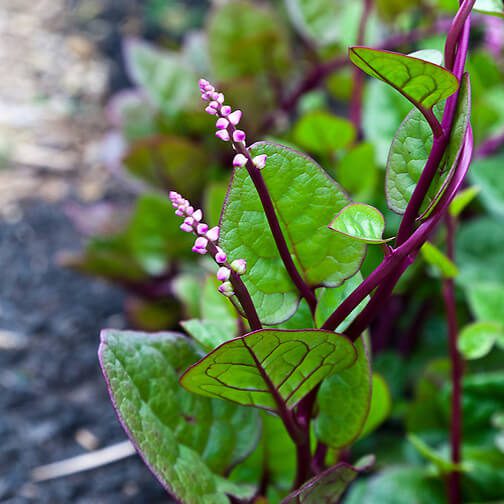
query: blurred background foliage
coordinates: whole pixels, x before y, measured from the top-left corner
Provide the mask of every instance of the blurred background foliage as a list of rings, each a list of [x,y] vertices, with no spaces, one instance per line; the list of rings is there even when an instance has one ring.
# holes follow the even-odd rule
[[[194,319],[184,328],[198,332],[196,319],[228,321],[230,335],[236,334],[236,323],[222,304],[207,273],[213,270],[205,260],[190,253],[190,239],[178,229],[180,223],[167,201],[167,191],[176,189],[204,209],[208,223],[217,226],[231,171],[232,152],[214,136],[213,119],[203,112],[197,85],[199,76],[213,81],[225,94],[227,103],[244,111],[244,126],[251,140],[270,139],[308,152],[357,201],[376,205],[386,216],[388,237],[395,233],[400,218],[387,209],[384,193],[385,166],[391,141],[411,105],[392,89],[377,81],[366,81],[361,132],[346,118],[354,80],[346,56],[347,46],[355,43],[363,2],[324,0],[247,1],[237,0],[207,2],[164,0],[131,3],[134,36],[108,40],[108,51],[121,51],[123,61],[112,75],[110,85],[114,92],[107,104],[109,128],[102,145],[107,167],[133,197],[115,205],[74,208],[73,221],[89,237],[83,252],[62,255],[63,264],[122,286],[128,293],[125,308],[131,325],[139,329],[156,330],[178,327],[179,320]],[[475,158],[467,184],[451,210],[461,220],[457,240],[456,267],[444,257],[442,228],[403,279],[371,329],[375,369],[383,386],[376,386],[374,400],[381,428],[359,440],[353,454],[377,453],[379,473],[354,485],[345,503],[444,502],[443,477],[450,470],[448,437],[450,387],[445,324],[440,296],[440,279],[447,274],[456,278],[461,335],[460,348],[466,360],[463,403],[464,437],[462,474],[465,502],[497,502],[504,497],[504,314],[504,150],[504,27],[502,18],[474,14],[468,65],[472,87],[472,120],[476,144]],[[442,49],[446,32],[458,2],[452,0],[377,0],[369,21],[366,44],[407,53],[423,49]],[[366,276],[382,258],[381,247],[370,247],[361,273]],[[279,458],[276,469],[282,482],[292,468]],[[92,2],[80,2],[77,7],[96,19]]]

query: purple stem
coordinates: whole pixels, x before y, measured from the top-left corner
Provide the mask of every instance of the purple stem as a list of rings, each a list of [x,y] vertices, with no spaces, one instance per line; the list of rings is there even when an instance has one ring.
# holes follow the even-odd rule
[[[451,403],[451,458],[453,463],[458,465],[461,461],[462,419],[462,409],[461,405],[462,393],[463,362],[457,348],[458,330],[454,283],[452,279],[443,279],[443,296],[447,318],[449,349],[451,364],[452,394]],[[460,471],[454,470],[448,475],[448,495],[450,504],[456,504],[461,503]],[[454,258],[454,245],[455,221],[452,216],[446,215],[447,237],[447,255],[453,262]]]
[[[498,135],[489,138],[480,144],[475,153],[475,157],[479,158],[483,158],[488,157],[492,155],[498,151],[504,144],[504,131]]]

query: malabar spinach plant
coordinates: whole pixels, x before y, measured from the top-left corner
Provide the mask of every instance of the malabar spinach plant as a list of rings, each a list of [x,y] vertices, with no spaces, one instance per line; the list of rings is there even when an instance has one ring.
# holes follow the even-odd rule
[[[499,245],[503,232],[494,218],[483,218],[488,243],[479,244],[470,230],[462,228],[460,257],[465,270],[459,275],[455,260],[455,234],[460,214],[475,196],[475,188],[461,190],[474,154],[471,115],[471,78],[466,69],[472,8],[502,15],[500,2],[462,1],[448,28],[443,54],[426,49],[409,55],[362,46],[370,3],[366,1],[357,39],[360,45],[349,47],[348,56],[354,67],[349,123],[320,110],[305,115],[295,126],[292,139],[325,162],[331,162],[335,143],[347,144],[362,134],[363,72],[391,87],[414,106],[399,126],[388,153],[385,187],[387,205],[401,217],[393,236],[387,237],[384,215],[373,205],[353,202],[339,184],[312,157],[273,141],[250,143],[242,126],[242,111],[229,106],[223,93],[205,78],[198,81],[206,112],[215,119],[216,137],[230,148],[233,171],[218,224],[209,225],[201,209],[173,189],[168,195],[185,240],[193,234],[192,251],[202,257],[201,267],[217,269],[200,290],[185,289],[186,301],[199,316],[180,323],[187,334],[167,332],[153,334],[103,330],[99,356],[112,399],[122,425],[150,469],[173,497],[183,503],[269,502],[296,503],[341,502],[359,503],[462,502],[503,497],[502,477],[489,471],[486,458],[491,454],[491,464],[504,467],[502,448],[503,375],[499,372],[469,375],[464,382],[461,352],[469,359],[479,359],[504,342],[501,306],[504,293]],[[432,362],[417,386],[406,414],[395,412],[406,406],[392,403],[394,389],[389,390],[383,375],[397,388],[393,373],[398,361],[383,354],[371,359],[383,343],[387,327],[369,332],[370,325],[383,318],[398,318],[390,303],[392,294],[417,275],[417,256],[432,266],[440,277],[447,326],[437,336],[448,334],[449,362]],[[374,445],[369,436],[391,413],[406,420],[409,449],[431,465],[412,464],[412,457],[393,452],[406,449],[394,439],[383,437]],[[344,171],[346,185],[366,192],[366,145],[356,148]],[[475,317],[459,334],[455,280],[459,278]],[[239,47],[222,47],[212,56],[227,58],[232,63],[219,78],[225,80],[242,65],[260,65],[260,60],[241,60]],[[495,148],[490,141],[475,153],[488,166],[477,173],[487,185],[495,166],[488,152]],[[482,284],[478,254],[488,254],[488,265],[498,265]],[[385,466],[392,456],[406,467],[389,467],[369,478],[365,473]],[[374,268],[364,262],[367,250],[383,255]],[[498,208],[502,200],[486,190],[486,206]],[[291,7],[305,23],[304,2],[290,2]],[[440,235],[446,241],[446,254],[433,243]],[[272,50],[271,56],[281,68],[282,54]],[[174,239],[173,247],[188,243]],[[381,130],[379,120],[369,127]]]

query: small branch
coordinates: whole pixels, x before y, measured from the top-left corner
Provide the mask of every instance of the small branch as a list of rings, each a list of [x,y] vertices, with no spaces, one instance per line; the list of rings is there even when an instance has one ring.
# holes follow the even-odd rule
[[[453,463],[458,465],[461,461],[462,417],[462,408],[461,404],[462,396],[462,388],[463,362],[457,347],[458,331],[454,283],[452,279],[444,279],[442,288],[443,296],[447,318],[449,350],[451,363],[452,397],[451,400],[451,427],[450,431],[451,443],[451,458]],[[457,504],[461,502],[460,472],[456,470],[450,473],[448,478],[448,492],[450,504]],[[447,232],[447,256],[454,262],[455,220],[448,214],[446,218]]]
[[[488,157],[494,154],[501,148],[504,146],[504,131],[498,135],[489,138],[482,142],[476,150],[475,155],[476,158],[483,158]]]

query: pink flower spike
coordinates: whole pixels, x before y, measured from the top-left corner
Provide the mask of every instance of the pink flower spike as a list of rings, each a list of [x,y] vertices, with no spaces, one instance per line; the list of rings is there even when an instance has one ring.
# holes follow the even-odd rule
[[[223,130],[227,128],[229,124],[229,122],[227,119],[220,117],[216,122],[216,128],[219,130]]]
[[[230,297],[234,295],[234,293],[232,285],[228,280],[218,287],[218,291],[222,294],[227,297]]]
[[[202,223],[197,225],[197,233],[201,235],[205,234],[208,230],[208,225],[204,223]]]
[[[185,213],[190,216],[191,215],[193,214],[194,210],[195,209],[191,206],[189,206],[185,208]]]
[[[222,116],[226,117],[230,115],[232,111],[231,107],[227,105],[223,105],[225,106],[222,106],[221,111]]]
[[[201,209],[197,209],[192,215],[192,217],[196,222],[200,222],[203,216]]]
[[[216,226],[212,228],[206,233],[206,237],[211,241],[214,242],[218,240],[219,236],[220,229],[219,226]]]
[[[233,166],[237,168],[245,166],[245,165],[247,162],[247,158],[245,155],[241,154],[236,154],[233,160]]]
[[[219,104],[218,102],[214,100],[209,103],[209,107],[210,106],[214,108],[217,109],[219,108]]]
[[[209,81],[203,78],[200,78],[199,81],[199,86],[201,89],[205,89],[206,86],[210,84]]]
[[[202,237],[198,237],[195,242],[194,247],[193,245],[192,251],[200,254],[204,254],[207,252],[206,247],[208,243],[207,239]]]
[[[180,225],[180,229],[185,232],[187,232],[189,233],[193,231],[193,227],[190,225],[186,223],[182,223],[184,224]]]
[[[247,264],[245,259],[237,259],[231,263],[231,267],[233,271],[234,271],[240,275],[242,275],[246,273],[246,268]]]
[[[230,269],[226,267],[220,267],[216,275],[218,280],[222,282],[228,281],[230,277],[231,273]]]
[[[244,131],[240,130],[235,130],[233,133],[233,141],[238,142],[244,142],[246,138],[246,135]]]
[[[253,158],[253,162],[255,166],[259,169],[263,169],[265,167],[267,158],[267,155],[263,154],[261,155],[259,155]]]
[[[224,96],[223,93],[216,93],[218,94],[214,95],[214,99],[220,104],[223,104],[224,100]]]
[[[225,130],[220,130],[216,132],[216,136],[220,139],[224,141],[228,141],[230,140],[230,136],[227,130],[223,129]]]
[[[225,263],[227,259],[227,255],[224,253],[222,249],[218,247],[218,251],[215,257],[215,261],[219,264],[223,264]]]
[[[235,126],[238,125],[241,119],[242,115],[242,111],[240,110],[235,110],[235,111],[230,114],[229,114],[228,118],[230,123]]]
[[[210,106],[207,106],[205,109],[206,112],[211,115],[215,115],[217,112],[218,111],[214,108]]]
[[[176,215],[181,217],[185,215],[184,211],[183,209],[179,207],[175,212]]]
[[[186,217],[184,221],[185,224],[192,225],[194,224],[194,219],[191,217]]]

